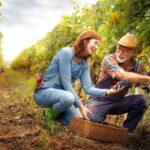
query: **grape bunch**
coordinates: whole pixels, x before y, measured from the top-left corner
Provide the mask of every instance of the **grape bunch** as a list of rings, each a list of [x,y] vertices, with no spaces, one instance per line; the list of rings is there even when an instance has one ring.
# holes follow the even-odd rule
[[[131,86],[131,84],[129,82],[122,80],[118,82],[118,84],[127,88],[130,88]]]

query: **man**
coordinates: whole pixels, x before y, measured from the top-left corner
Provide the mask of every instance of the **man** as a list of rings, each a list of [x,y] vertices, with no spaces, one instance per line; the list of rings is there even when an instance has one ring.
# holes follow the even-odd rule
[[[127,117],[128,118],[124,121],[123,126],[128,129],[129,132],[133,132],[133,131],[142,117],[146,109],[145,98],[141,95],[137,95],[125,96],[128,92],[128,91],[132,84],[143,84],[147,83],[150,84],[150,77],[146,76],[146,71],[140,62],[136,62],[134,59],[137,54],[136,50],[137,44],[137,39],[135,35],[127,33],[127,34],[122,37],[119,41],[117,47],[116,53],[112,54],[106,56],[103,61],[101,73],[100,73],[98,82],[96,86],[97,87],[102,89],[102,88],[106,89],[109,88],[115,88],[118,86],[124,86],[123,90],[118,94],[115,94],[111,96],[106,96],[102,98],[96,97],[91,97],[87,103],[87,107],[89,108],[92,113],[92,115],[88,117],[95,122],[102,122],[105,118],[107,114],[121,114],[128,113]]]

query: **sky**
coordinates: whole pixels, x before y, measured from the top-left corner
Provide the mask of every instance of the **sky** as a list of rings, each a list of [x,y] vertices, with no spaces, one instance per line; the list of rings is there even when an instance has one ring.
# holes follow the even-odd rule
[[[18,56],[21,51],[25,48],[30,46],[37,42],[38,40],[43,38],[46,34],[46,33],[50,31],[61,21],[61,17],[64,15],[71,14],[74,10],[73,11],[73,6],[70,0],[0,0],[1,1],[3,5],[0,10],[2,17],[0,21],[0,31],[2,32],[3,36],[2,47],[3,51],[3,55],[4,61],[8,61],[10,62]],[[98,0],[76,0],[80,6],[81,7],[82,7],[87,4],[94,3]]]

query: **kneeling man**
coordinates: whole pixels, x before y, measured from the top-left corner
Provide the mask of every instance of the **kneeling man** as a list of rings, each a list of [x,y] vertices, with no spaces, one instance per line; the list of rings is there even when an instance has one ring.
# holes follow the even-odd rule
[[[116,53],[105,56],[104,60],[103,61],[102,68],[96,87],[101,88],[99,89],[115,88],[118,86],[124,86],[123,90],[120,93],[112,95],[108,93],[108,95],[102,98],[96,97],[90,97],[89,101],[87,103],[87,107],[91,110],[92,114],[93,115],[89,116],[92,121],[97,122],[102,122],[105,118],[107,114],[115,114],[113,115],[128,113],[127,117],[123,124],[124,127],[128,129],[129,132],[133,132],[133,131],[142,117],[146,109],[146,105],[144,96],[142,95],[134,95],[126,96],[130,87],[134,84],[145,84],[150,85],[150,78],[147,74],[145,69],[140,62],[134,59],[136,54],[137,54],[136,50],[137,44],[137,39],[135,35],[128,33],[122,37],[117,43],[118,43]]]

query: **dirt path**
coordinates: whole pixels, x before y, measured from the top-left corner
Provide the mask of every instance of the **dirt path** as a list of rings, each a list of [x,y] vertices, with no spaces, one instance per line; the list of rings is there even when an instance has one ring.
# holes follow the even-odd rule
[[[3,150],[38,150],[46,150],[50,149],[55,150],[107,150],[119,150],[134,149],[138,149],[140,140],[139,137],[133,140],[133,139],[124,145],[118,144],[107,143],[90,140],[83,138],[78,135],[74,135],[65,128],[60,125],[57,125],[56,131],[53,133],[49,130],[45,128],[42,114],[44,110],[37,108],[34,102],[29,102],[32,100],[21,98],[23,97],[18,94],[17,87],[8,85],[7,86],[0,82],[0,149]],[[142,145],[142,149],[146,149],[143,145]],[[146,147],[145,143],[142,143],[145,145]],[[144,138],[147,139],[147,137]]]

